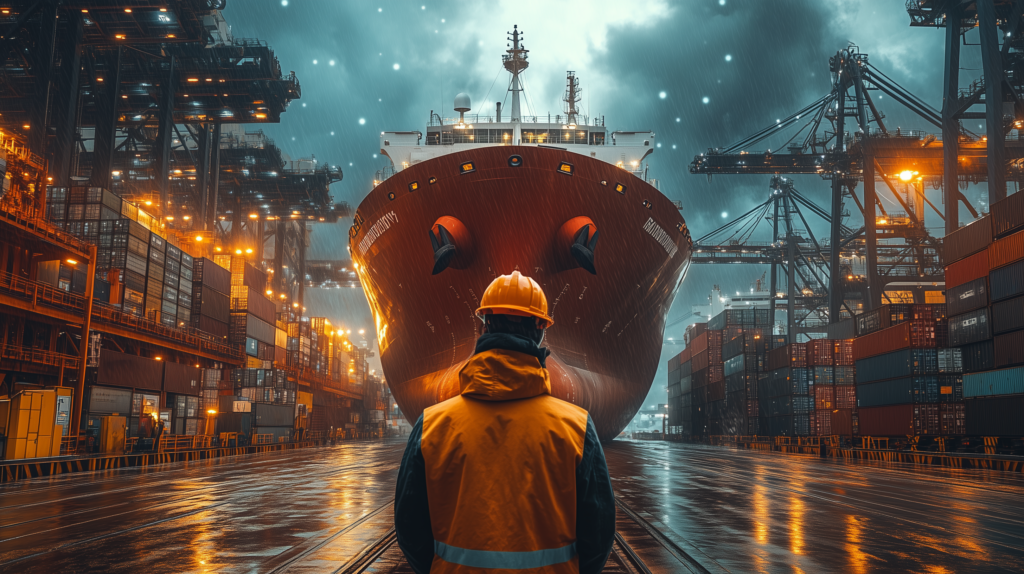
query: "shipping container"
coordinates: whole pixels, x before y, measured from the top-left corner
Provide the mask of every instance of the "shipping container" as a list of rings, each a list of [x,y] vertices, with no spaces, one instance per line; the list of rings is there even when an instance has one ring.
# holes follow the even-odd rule
[[[1024,259],[1024,231],[1019,231],[995,241],[988,247],[988,262],[990,271]]]
[[[963,373],[972,373],[991,370],[994,368],[994,357],[993,344],[992,339],[960,347],[962,354],[962,359]]]
[[[856,368],[853,366],[837,366],[833,368],[833,381],[835,385],[854,385],[856,382]]]
[[[815,339],[806,343],[806,354],[807,366],[830,366],[834,365],[835,359],[835,341],[828,339]]]
[[[863,384],[895,378],[907,377],[915,375],[933,375],[939,373],[938,362],[938,353],[936,349],[906,349],[859,360],[856,365],[856,384]]]
[[[773,350],[768,353],[767,366],[767,371],[774,371],[782,368],[791,367],[799,368],[806,367],[806,345],[802,343],[794,343]]]
[[[944,260],[947,265],[956,262],[974,254],[985,250],[993,242],[993,228],[990,216],[985,216],[946,235],[943,241]]]
[[[221,322],[209,317],[202,315],[192,315],[193,327],[197,329],[215,336],[221,339],[227,339],[229,335],[229,323]]]
[[[1024,195],[1018,192],[1010,195],[1004,199],[991,205],[992,230],[995,237],[1002,237],[1012,233],[1024,227]]]
[[[935,403],[939,401],[939,385],[938,376],[932,375],[930,376],[921,376],[907,377],[879,382],[857,385],[857,408],[865,407],[917,403]]]
[[[914,306],[910,304],[885,304],[876,309],[862,313],[854,317],[856,322],[857,336],[860,337],[913,319]]]
[[[990,299],[994,302],[1003,300],[1021,295],[1024,295],[1024,260],[992,271],[990,272],[989,277]]]
[[[986,276],[965,283],[956,287],[947,289],[946,296],[947,311],[950,316],[957,315],[978,309],[989,305],[988,277]]]
[[[911,343],[911,326],[909,322],[905,322],[853,339],[853,359],[858,360],[891,352],[910,347]]]
[[[958,374],[963,373],[962,348],[958,347],[955,348],[944,348],[936,349],[937,355],[937,362],[938,372],[944,374]]]
[[[202,369],[195,366],[177,363],[170,361],[163,361],[164,368],[163,379],[163,391],[178,394],[199,396],[202,386]]]
[[[952,288],[985,276],[989,274],[989,257],[987,251],[983,251],[946,266],[945,271],[945,286],[947,290]]]
[[[987,436],[992,437],[1005,436],[1017,438],[1024,436],[1024,395],[989,398],[969,398],[964,401],[965,433],[972,436]]]
[[[276,308],[274,303],[261,292],[246,286],[232,286],[231,291],[231,311],[236,312],[247,312],[268,323],[274,323],[276,318]]]
[[[213,290],[229,296],[231,289],[231,275],[230,271],[218,265],[211,260],[206,258],[196,258],[193,263],[193,283],[201,283]]]
[[[950,346],[962,346],[992,338],[991,326],[988,308],[983,308],[949,318],[948,325],[949,333],[948,340]]]
[[[835,407],[841,409],[852,409],[856,407],[856,385],[837,385],[834,387],[835,391]]]
[[[994,304],[991,309],[992,327],[993,334],[999,334],[1017,330],[1024,329],[1024,297],[1018,297]]]
[[[964,396],[968,398],[990,396],[1024,394],[1024,367],[1015,367],[1011,368],[974,373],[964,374]]]
[[[744,327],[748,326],[752,327],[755,326],[755,317],[753,309],[739,309],[737,310],[726,310],[713,317],[709,320],[707,325],[709,330],[722,330],[728,327],[735,326]]]
[[[196,284],[201,285],[195,294],[192,299],[192,312],[194,316],[205,316],[220,322],[227,323],[230,321],[230,299],[228,295],[216,291],[205,284]]]
[[[859,435],[864,436],[891,436],[895,437],[918,436],[932,436],[940,434],[939,417],[939,404],[907,404],[861,408],[857,412]]]
[[[1016,331],[995,336],[993,340],[994,362],[994,368],[1002,368],[1011,366],[1024,364],[1024,331]]]
[[[134,355],[122,353],[104,347],[100,355],[100,360],[96,379],[97,383],[111,386],[136,388],[161,391],[164,367],[163,362]]]
[[[848,339],[852,339],[856,337],[856,319],[852,317],[836,323],[830,323],[827,327],[827,338],[835,340]]]

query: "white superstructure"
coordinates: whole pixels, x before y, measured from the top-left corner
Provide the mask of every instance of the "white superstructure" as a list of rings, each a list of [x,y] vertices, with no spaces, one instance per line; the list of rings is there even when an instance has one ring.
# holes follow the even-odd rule
[[[557,148],[584,155],[618,166],[644,179],[643,161],[655,148],[655,134],[651,131],[607,131],[602,117],[577,123],[579,116],[575,105],[579,100],[579,84],[573,72],[568,73],[565,100],[567,106],[565,113],[554,117],[522,116],[520,112],[520,74],[528,67],[527,50],[523,47],[517,26],[509,39],[513,45],[503,57],[503,64],[512,76],[509,89],[512,103],[510,116],[503,120],[501,102],[496,103],[494,115],[466,114],[471,109],[470,96],[460,93],[455,97],[454,111],[459,112],[459,119],[448,119],[431,112],[426,131],[380,132],[380,152],[391,160],[393,170],[386,170],[379,175],[375,185],[393,173],[421,162],[482,146],[520,145]]]

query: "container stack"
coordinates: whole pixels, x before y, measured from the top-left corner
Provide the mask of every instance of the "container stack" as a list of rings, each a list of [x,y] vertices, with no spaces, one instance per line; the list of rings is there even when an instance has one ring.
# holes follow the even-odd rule
[[[757,391],[757,382],[771,344],[770,327],[756,327],[749,325],[739,329],[733,328],[726,329],[726,333],[734,333],[728,342],[723,343],[723,358],[726,398],[722,432],[729,435],[751,435],[759,433]]]
[[[1024,436],[1024,338],[1024,194],[1018,192],[992,205],[991,214],[948,235],[945,240],[947,247],[947,300],[950,307],[949,335],[951,344],[961,348],[964,374],[965,420],[967,434],[981,436]]]
[[[190,269],[192,258],[167,241],[166,235],[155,218],[110,191],[97,187],[49,187],[48,192],[47,216],[54,225],[83,240],[97,245],[97,275],[104,285],[105,302],[121,306],[123,311],[171,326],[188,326],[189,322],[191,291],[181,297],[181,276],[186,275],[185,286],[189,287],[188,271],[182,271],[182,266]],[[185,312],[179,311],[184,302],[186,306]],[[68,286],[75,289],[75,281]]]
[[[807,365],[807,343],[791,343],[770,351],[767,356],[765,373],[758,378],[758,396],[760,416],[760,434],[775,436],[807,436],[811,434],[812,422],[811,418],[814,412],[814,395],[813,372]]]
[[[266,274],[249,263],[243,257],[231,257],[231,310],[228,341],[233,344],[243,344],[247,353],[247,368],[269,369],[274,361],[276,334],[276,306],[264,294],[267,282]]]
[[[686,349],[681,353],[670,359],[668,363],[668,384],[667,388],[668,400],[668,421],[669,433],[685,436],[689,436],[693,434],[692,420],[691,368],[692,366],[690,349]]]
[[[962,356],[959,349],[946,347],[946,306],[942,304],[909,305],[884,305],[875,311],[861,315],[869,320],[858,321],[859,337],[854,340],[853,353],[856,364],[856,375],[859,434],[866,436],[926,436],[963,434],[963,401]]]
[[[222,340],[227,340],[229,333],[230,311],[231,275],[228,270],[205,258],[198,258],[193,261],[192,299],[191,320],[194,328],[213,335]]]
[[[809,417],[811,425],[810,434],[820,436],[840,435],[849,436],[854,434],[856,415],[856,401],[855,372],[852,339],[816,339],[806,343],[807,363],[810,377],[809,394],[813,391],[814,405]]]
[[[285,370],[281,369],[253,369],[232,369],[231,374],[235,396],[243,397],[251,402],[256,403],[287,405],[294,405],[296,397],[296,381],[290,381]]]
[[[693,339],[691,356],[692,370],[691,378],[694,434],[721,434],[721,409],[724,404],[725,395],[724,372],[721,356],[721,348],[722,330],[705,330]]]

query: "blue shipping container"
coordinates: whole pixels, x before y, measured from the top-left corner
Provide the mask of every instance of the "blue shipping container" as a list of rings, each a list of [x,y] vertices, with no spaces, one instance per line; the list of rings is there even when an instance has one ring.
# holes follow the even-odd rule
[[[865,407],[921,403],[933,403],[938,402],[939,394],[938,376],[931,375],[910,377],[856,386],[858,407]]]
[[[1024,294],[1024,261],[1021,261],[993,270],[989,273],[990,293],[991,301],[994,302]]]
[[[1024,367],[1015,367],[1013,368],[966,374],[963,383],[964,389],[963,393],[965,397],[975,397],[1005,395],[1024,394]]]
[[[938,374],[937,349],[907,349],[856,361],[856,384],[870,383],[883,380],[918,375],[925,375]]]

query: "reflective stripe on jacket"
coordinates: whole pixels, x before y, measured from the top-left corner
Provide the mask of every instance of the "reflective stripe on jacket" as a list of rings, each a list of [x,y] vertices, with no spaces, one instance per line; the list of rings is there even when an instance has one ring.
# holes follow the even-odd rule
[[[604,456],[592,422],[584,409],[550,396],[548,374],[541,362],[546,351],[517,336],[484,334],[475,354],[460,372],[461,395],[427,409],[413,429],[400,472],[396,493],[395,520],[399,543],[416,572],[469,572],[483,569],[516,572],[600,572],[609,553],[614,529],[614,500]]]

